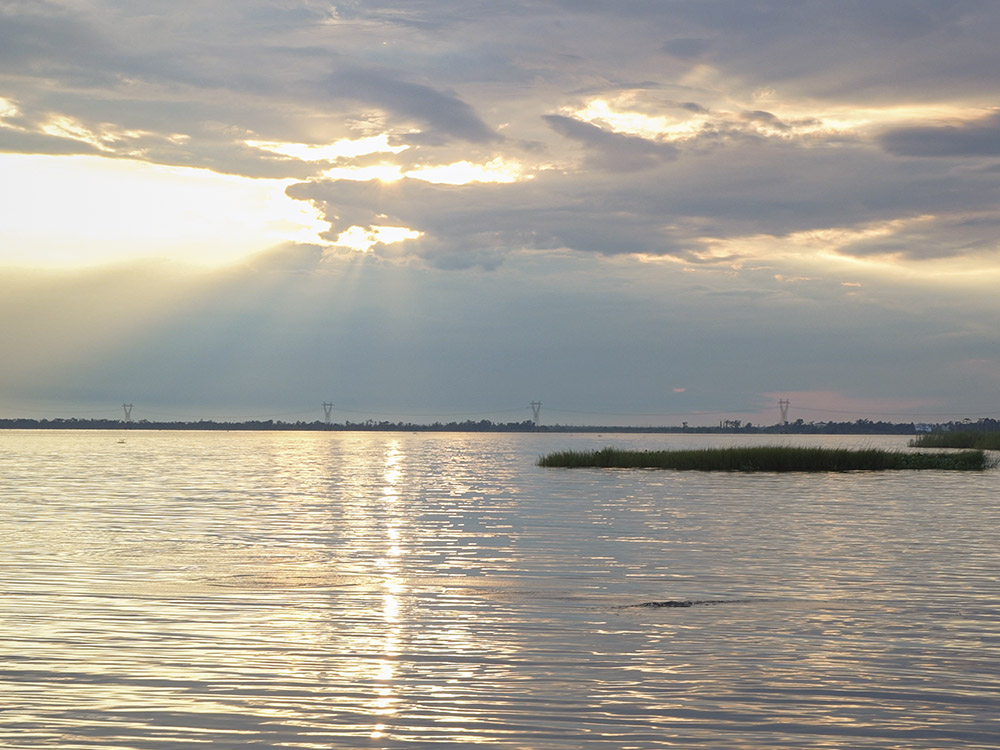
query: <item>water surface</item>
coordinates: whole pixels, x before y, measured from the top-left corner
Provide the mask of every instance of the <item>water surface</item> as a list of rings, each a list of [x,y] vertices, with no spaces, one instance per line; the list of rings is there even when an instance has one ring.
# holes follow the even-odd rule
[[[538,469],[533,460],[549,450],[774,442],[775,437],[358,433],[22,432],[0,432],[0,746],[15,748],[427,748],[477,744],[500,748],[998,748],[1000,742],[1000,473],[711,474],[652,471]],[[902,447],[906,438],[785,438],[813,444]],[[634,606],[665,600],[728,602],[679,608]]]

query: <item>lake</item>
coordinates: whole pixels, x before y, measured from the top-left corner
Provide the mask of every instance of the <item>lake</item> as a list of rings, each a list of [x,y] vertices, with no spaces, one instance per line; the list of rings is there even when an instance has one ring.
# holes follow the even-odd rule
[[[753,475],[624,470],[542,469],[533,464],[546,451],[614,446],[659,448],[783,442],[814,445],[904,447],[904,437],[856,437],[525,434],[157,432],[0,431],[0,746],[11,748],[432,748],[473,745],[536,750],[582,748],[999,748],[1000,733],[1000,471]],[[704,602],[685,607],[638,606],[665,601]]]

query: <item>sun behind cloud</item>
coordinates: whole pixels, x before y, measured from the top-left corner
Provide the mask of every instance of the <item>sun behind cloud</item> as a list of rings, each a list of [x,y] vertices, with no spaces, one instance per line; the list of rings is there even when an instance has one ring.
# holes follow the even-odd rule
[[[153,165],[139,161],[88,156],[3,155],[0,159],[4,179],[0,184],[0,199],[5,209],[0,215],[0,233],[6,240],[0,248],[0,264],[17,266],[75,267],[155,257],[208,265],[224,264],[283,242],[322,242],[317,235],[330,227],[308,202],[293,200],[284,194],[290,180],[258,179],[219,174],[210,170]]]
[[[415,239],[421,237],[421,232],[403,227],[374,225],[367,228],[355,225],[340,233],[334,242],[335,247],[344,247],[362,253],[369,253],[377,245],[388,245],[398,243],[408,239]]]

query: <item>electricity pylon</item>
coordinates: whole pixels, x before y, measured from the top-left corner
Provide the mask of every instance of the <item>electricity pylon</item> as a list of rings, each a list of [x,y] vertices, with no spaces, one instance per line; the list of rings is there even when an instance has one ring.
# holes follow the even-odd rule
[[[786,399],[780,399],[778,403],[781,415],[781,422],[782,426],[786,426],[788,423],[787,417],[788,411],[790,405],[790,401]]]

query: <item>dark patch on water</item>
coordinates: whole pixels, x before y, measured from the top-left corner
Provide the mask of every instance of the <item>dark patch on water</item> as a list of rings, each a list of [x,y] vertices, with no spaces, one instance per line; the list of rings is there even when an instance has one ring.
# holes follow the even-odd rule
[[[664,601],[653,601],[630,605],[624,605],[620,608],[684,608],[696,606],[705,606],[723,604],[747,603],[751,600],[666,600]]]

